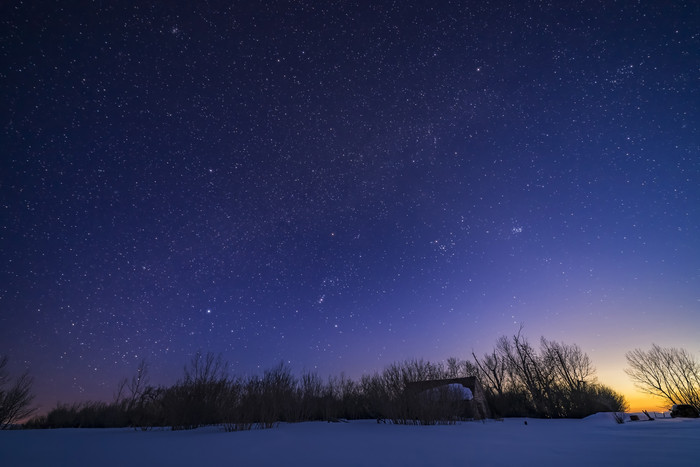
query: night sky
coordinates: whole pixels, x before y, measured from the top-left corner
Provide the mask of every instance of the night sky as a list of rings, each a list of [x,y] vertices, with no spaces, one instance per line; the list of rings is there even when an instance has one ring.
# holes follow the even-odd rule
[[[150,363],[152,384],[173,384],[195,351],[221,353],[236,375],[258,374],[284,360],[293,370],[356,377],[412,357],[436,361],[490,351],[498,337],[522,331],[536,345],[540,336],[581,346],[592,358],[601,381],[634,398],[625,372],[624,352],[656,343],[700,353],[700,8],[695,1],[529,1],[309,2],[78,2],[6,1],[0,7],[0,152],[0,354],[9,355],[12,371],[31,370],[41,407],[80,400],[111,399],[119,379],[133,374],[141,358]]]

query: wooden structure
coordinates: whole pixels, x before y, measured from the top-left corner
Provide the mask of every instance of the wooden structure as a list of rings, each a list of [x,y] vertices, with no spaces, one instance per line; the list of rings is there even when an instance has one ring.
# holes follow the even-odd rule
[[[475,419],[482,419],[491,418],[491,413],[482,387],[477,377],[473,376],[469,377],[419,381],[407,383],[406,391],[414,391],[419,393],[433,389],[451,385],[458,384],[470,390],[472,394],[472,399],[468,402],[471,406]]]

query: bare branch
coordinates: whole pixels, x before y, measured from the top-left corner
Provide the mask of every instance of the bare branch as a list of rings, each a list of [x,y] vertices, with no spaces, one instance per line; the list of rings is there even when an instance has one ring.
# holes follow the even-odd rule
[[[636,349],[627,353],[626,357],[629,367],[624,370],[640,390],[646,393],[666,400],[671,404],[688,404],[700,409],[700,364],[685,349],[665,348],[653,344],[651,349],[647,351]]]

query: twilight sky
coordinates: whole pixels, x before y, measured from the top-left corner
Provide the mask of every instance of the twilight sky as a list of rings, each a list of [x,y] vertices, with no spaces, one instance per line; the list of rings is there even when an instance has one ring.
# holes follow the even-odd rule
[[[285,360],[295,370],[355,377],[414,356],[434,361],[489,351],[499,336],[514,334],[521,323],[533,344],[540,336],[580,345],[592,358],[601,381],[635,399],[624,370],[624,353],[636,347],[681,346],[700,356],[700,9],[698,2],[608,1],[556,2],[525,1],[325,2],[312,0],[255,2],[63,2],[7,1],[0,6],[0,96],[2,100],[0,142],[0,353],[9,355],[14,371],[30,368],[44,409],[62,401],[111,398],[118,379],[132,374],[142,357],[150,364],[153,383],[173,383],[196,350],[221,353],[236,374],[253,374]]]

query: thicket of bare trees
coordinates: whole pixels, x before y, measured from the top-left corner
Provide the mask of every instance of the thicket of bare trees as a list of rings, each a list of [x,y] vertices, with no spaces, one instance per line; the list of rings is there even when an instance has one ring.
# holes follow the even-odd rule
[[[252,376],[246,379],[228,376],[225,363],[213,354],[196,354],[185,369],[183,378],[170,387],[156,388],[148,385],[147,366],[142,361],[135,376],[120,383],[114,403],[93,402],[57,407],[44,416],[36,418],[29,423],[28,427],[106,427],[129,426],[145,429],[156,426],[168,426],[175,430],[190,429],[206,425],[219,424],[228,432],[255,428],[269,428],[280,422],[374,418],[400,424],[424,424],[453,423],[457,420],[469,418],[470,414],[459,410],[457,396],[446,391],[423,395],[407,392],[406,387],[410,382],[473,375],[474,367],[468,362],[450,359],[446,365],[414,360],[392,364],[382,372],[363,376],[359,382],[340,376],[323,380],[315,373],[304,373],[297,379],[288,367],[282,364],[264,372],[262,377]]]
[[[569,345],[541,338],[539,350],[534,347],[519,332],[511,337],[501,337],[493,351],[480,358],[473,354],[480,378],[487,392],[487,396],[492,409],[502,416],[528,416],[554,418],[571,417],[575,418],[582,417],[601,411],[625,411],[626,403],[623,397],[612,390],[596,381],[594,368],[588,356],[577,345]]]
[[[30,416],[35,410],[31,405],[34,398],[32,391],[32,386],[33,380],[27,371],[12,381],[7,368],[8,360],[8,356],[0,356],[0,429],[6,429],[19,421]]]
[[[671,404],[690,404],[700,411],[700,365],[696,359],[684,349],[666,348],[653,344],[649,352],[637,349],[627,353],[626,357],[629,367],[625,370],[639,389],[648,394],[662,398]]]
[[[406,390],[414,382],[478,376],[492,410],[497,416],[582,417],[600,411],[620,411],[625,409],[625,401],[619,394],[596,382],[593,368],[589,358],[579,347],[542,339],[538,351],[519,333],[511,338],[501,338],[492,352],[472,361],[450,358],[444,363],[433,363],[422,360],[411,360],[390,365],[381,372],[363,376],[357,381],[341,376],[323,380],[317,374],[306,372],[297,379],[283,363],[259,375],[246,378],[230,376],[225,361],[212,354],[197,354],[184,369],[183,377],[171,387],[154,387],[149,384],[147,366],[142,362],[134,376],[120,383],[114,403],[90,403],[58,407],[29,424],[35,427],[84,427],[129,426],[145,429],[155,426],[168,426],[174,429],[189,429],[204,425],[219,424],[229,431],[271,427],[280,422],[373,418],[399,424],[447,424],[474,417],[461,394],[446,387],[427,390]]]

